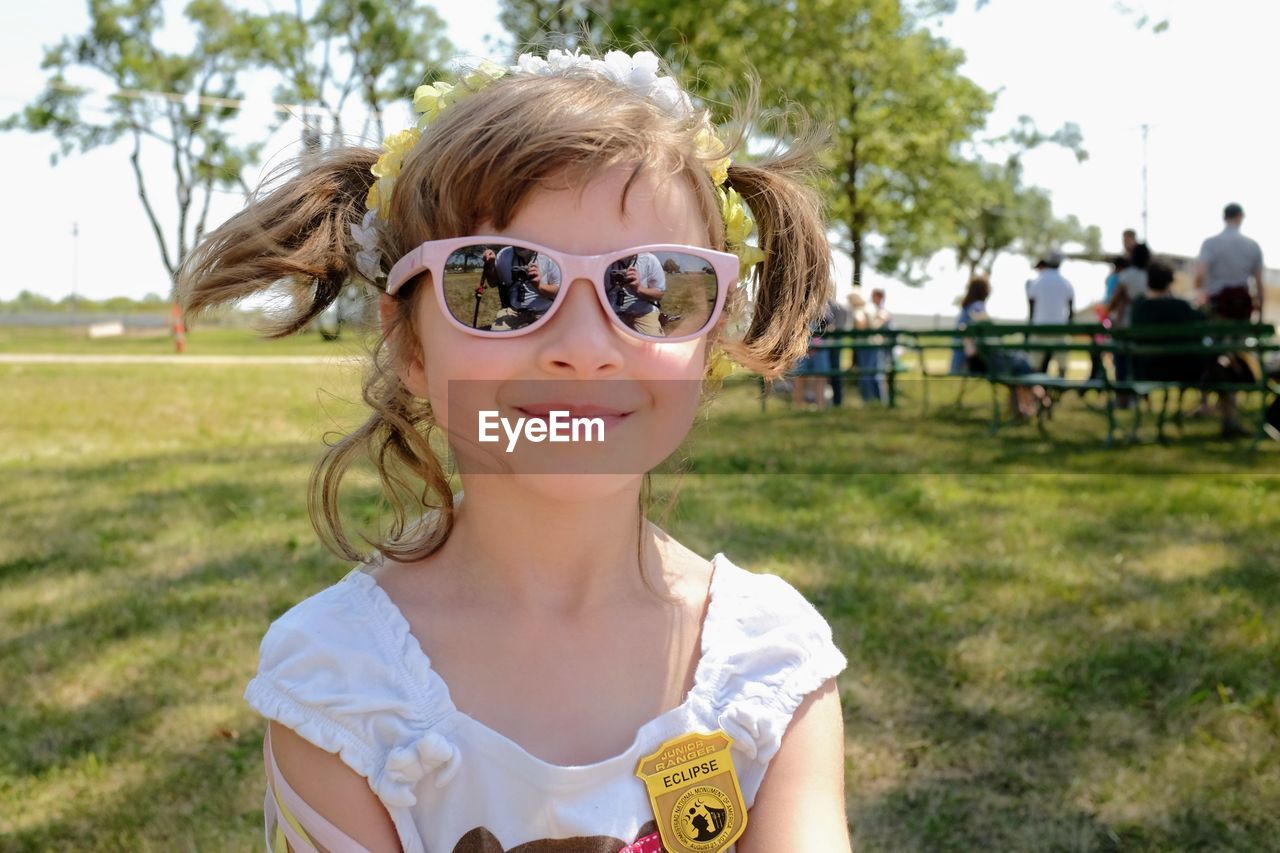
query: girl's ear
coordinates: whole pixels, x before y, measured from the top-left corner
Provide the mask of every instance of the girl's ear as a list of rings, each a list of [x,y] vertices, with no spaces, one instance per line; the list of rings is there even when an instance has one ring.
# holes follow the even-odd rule
[[[429,399],[423,353],[420,344],[414,336],[404,334],[404,330],[398,328],[400,307],[395,297],[384,294],[379,295],[379,310],[382,332],[386,337],[392,360],[402,384],[416,397],[423,399]],[[400,346],[406,338],[410,339],[405,347]]]

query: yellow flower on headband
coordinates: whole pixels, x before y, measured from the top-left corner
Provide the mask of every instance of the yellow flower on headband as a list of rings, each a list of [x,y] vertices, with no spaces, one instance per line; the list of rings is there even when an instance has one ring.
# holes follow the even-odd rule
[[[742,244],[734,247],[734,253],[739,257],[739,279],[745,282],[753,266],[765,260],[765,254],[761,249],[755,246]]]
[[[720,382],[734,372],[735,366],[723,348],[716,346],[712,352],[707,373],[708,378],[715,382]]]
[[[418,130],[412,128],[389,135],[384,141],[384,152],[371,168],[371,172],[377,179],[370,188],[366,200],[366,208],[377,209],[379,217],[385,220],[389,215],[389,206],[392,189],[401,169],[404,159],[422,137]]]
[[[478,65],[470,70],[463,78],[463,86],[470,91],[478,91],[506,75],[508,70],[488,60],[484,60]]]
[[[408,154],[421,138],[421,134],[414,129],[409,129],[389,135],[384,141],[385,152],[371,170],[375,176],[381,177],[398,175],[404,158]]]
[[[432,122],[446,109],[470,93],[479,91],[506,75],[506,69],[490,61],[486,60],[468,71],[462,76],[460,85],[441,82],[419,86],[415,91],[413,102],[415,110],[422,114],[417,124],[420,131]]]
[[[745,280],[754,265],[764,260],[765,256],[761,249],[745,244],[754,224],[739,194],[732,188],[719,188],[717,192],[721,205],[721,210],[725,225],[726,241],[729,245],[729,250],[739,257],[739,279]]]
[[[461,93],[455,91],[454,85],[446,82],[420,85],[415,91],[413,99],[414,109],[422,115],[417,124],[418,129],[423,129],[428,124],[436,119],[440,113],[457,99]]]
[[[724,152],[725,146],[710,128],[702,127],[695,136],[695,142],[699,155],[707,160],[711,160],[707,167],[715,186],[719,187],[723,185],[727,179],[727,171],[731,160],[727,157],[712,159]]]
[[[750,234],[753,227],[753,223],[740,196],[735,189],[730,188],[718,190],[721,206],[721,210],[725,225],[726,240],[731,245],[742,244]]]

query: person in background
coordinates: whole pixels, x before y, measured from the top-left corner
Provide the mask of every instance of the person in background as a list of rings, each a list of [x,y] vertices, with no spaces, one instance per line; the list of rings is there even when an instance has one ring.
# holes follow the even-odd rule
[[[1248,321],[1255,310],[1261,320],[1265,290],[1262,252],[1257,242],[1239,233],[1245,213],[1239,204],[1231,203],[1224,208],[1223,215],[1225,225],[1222,232],[1205,240],[1201,247],[1195,274],[1195,287],[1204,294],[1212,316],[1216,319]],[[1250,277],[1254,283],[1255,294],[1250,296],[1249,285]]]
[[[1125,258],[1131,258],[1135,248],[1139,243],[1135,229],[1127,229],[1122,232],[1122,242]]]
[[[829,318],[829,330],[846,331],[852,328],[852,313],[832,297],[828,302],[826,311]],[[833,407],[841,407],[843,402],[843,377],[839,375],[832,375],[828,377],[832,391],[832,397],[831,402]],[[821,351],[826,354],[828,370],[838,371],[843,369],[842,360],[843,349],[838,348],[832,348]]]
[[[1205,322],[1206,317],[1187,301],[1171,294],[1170,287],[1174,278],[1172,269],[1164,263],[1152,261],[1147,268],[1148,289],[1145,297],[1132,307],[1131,326],[1174,325],[1185,325]],[[1133,361],[1133,373],[1136,379],[1163,381],[1195,382],[1201,377],[1206,366],[1206,358],[1195,354],[1169,354],[1156,356],[1135,357]],[[1160,343],[1159,339],[1151,339],[1150,343]]]
[[[1265,281],[1262,252],[1257,242],[1239,233],[1245,213],[1239,204],[1229,203],[1223,210],[1224,228],[1222,232],[1205,240],[1201,247],[1195,273],[1195,286],[1207,307],[1212,320],[1249,322],[1256,310],[1259,323],[1263,317]],[[1235,392],[1218,392],[1218,405],[1223,421],[1223,437],[1241,437],[1247,433],[1239,426]],[[1249,282],[1252,277],[1255,293],[1250,295]]]
[[[1071,322],[1074,311],[1074,290],[1071,284],[1059,271],[1063,258],[1059,250],[1051,250],[1038,262],[1039,275],[1030,282],[1027,289],[1029,316],[1030,323],[1034,325],[1065,325]],[[1047,349],[1041,354],[1039,368],[1040,372],[1046,372],[1051,360],[1057,362],[1060,377],[1066,375],[1065,355]]]
[[[892,314],[885,307],[885,291],[880,288],[876,288],[871,291],[872,307],[869,312],[873,328],[892,328]]]
[[[1109,313],[1116,326],[1123,328],[1129,325],[1133,305],[1145,296],[1147,289],[1147,269],[1152,257],[1149,247],[1144,243],[1138,243],[1130,254],[1129,265],[1116,272],[1116,284],[1108,304]]]
[[[985,302],[990,294],[989,280],[984,276],[979,275],[971,278],[967,285],[955,323],[957,330],[964,330],[974,319],[975,312],[985,316]],[[969,358],[973,351],[972,342],[959,338],[959,345],[953,347],[951,364],[949,372],[954,375],[961,375],[969,373]]]
[[[828,365],[827,350],[819,347],[823,342],[822,334],[832,321],[831,302],[824,306],[823,314],[812,323],[810,329],[811,337],[809,350],[795,363],[792,390],[792,403],[794,408],[801,408],[807,403],[813,404],[820,410],[827,408],[826,391],[826,377],[806,374],[827,369]]]
[[[883,371],[892,355],[890,349],[855,349],[857,367],[866,372],[858,378],[860,398],[865,402],[877,401],[884,402],[887,396]],[[864,308],[866,320],[865,328],[871,330],[892,329],[892,314],[884,307],[885,293],[884,289],[876,288],[871,291],[871,305]]]
[[[1118,273],[1116,287],[1108,306],[1108,311],[1113,327],[1126,328],[1131,324],[1131,315],[1134,304],[1145,297],[1147,289],[1147,268],[1151,260],[1151,252],[1146,243],[1137,243],[1130,253],[1130,265]],[[1131,359],[1127,354],[1115,353],[1113,357],[1116,382],[1129,382],[1133,378]],[[1131,391],[1117,391],[1117,407],[1127,409],[1133,405],[1134,399]]]
[[[1114,256],[1110,260],[1113,269],[1108,275],[1105,281],[1104,303],[1109,304],[1114,294],[1117,287],[1119,275],[1131,265],[1130,256],[1126,251],[1126,254]]]
[[[1033,274],[1024,282],[1024,292],[1029,301],[1032,286],[1039,276],[1047,267],[1043,258],[1038,258],[1033,267]]]
[[[1130,266],[1129,256],[1126,250],[1126,254],[1113,256],[1110,260],[1112,268],[1105,281],[1104,295],[1101,303],[1095,303],[1092,307],[1096,322],[1107,327],[1111,326],[1109,306],[1118,285],[1118,275]],[[1089,380],[1101,380],[1106,376],[1106,370],[1101,353],[1094,351],[1090,353],[1091,365]],[[1104,335],[1094,335],[1094,341],[1099,344],[1105,343],[1108,338]],[[1134,234],[1131,229],[1124,232],[1125,237]],[[1079,394],[1082,398],[1086,392],[1082,389]]]
[[[991,293],[990,281],[980,274],[969,281],[956,322],[957,331],[964,331],[970,324],[991,322],[985,304]],[[1042,386],[1014,386],[1009,389],[1010,414],[1016,419],[1034,416],[1038,407],[1048,408],[1052,402]],[[952,372],[965,372],[985,375],[990,367],[972,339],[965,338],[961,349],[953,355]],[[993,354],[996,372],[1021,376],[1034,372],[1028,357],[1019,352],[998,351]]]

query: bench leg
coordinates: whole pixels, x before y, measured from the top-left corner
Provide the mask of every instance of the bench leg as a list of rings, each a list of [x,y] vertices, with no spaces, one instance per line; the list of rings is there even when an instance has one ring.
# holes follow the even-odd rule
[[[1104,392],[1105,396],[1105,407],[1107,418],[1107,436],[1103,446],[1110,449],[1114,444],[1114,435],[1116,426],[1115,413],[1115,394],[1112,389],[1108,389]]]
[[[1266,429],[1267,425],[1266,421],[1267,407],[1267,382],[1266,371],[1263,370],[1261,386],[1259,389],[1260,396],[1259,407],[1259,417],[1253,440],[1250,445],[1250,453],[1255,452],[1259,446],[1263,438],[1267,436]]]
[[[993,382],[990,383],[992,391],[992,420],[989,429],[989,435],[993,436],[997,433],[1000,423],[999,385]]]
[[[927,414],[929,406],[929,398],[928,383],[929,375],[923,349],[919,350],[919,356],[921,375],[920,381],[922,386],[921,392],[922,400],[922,414]]]
[[[1052,408],[1046,409],[1043,405],[1042,401],[1038,399],[1035,420],[1038,434],[1041,439],[1048,439],[1049,435],[1046,423],[1047,419],[1050,415]],[[1043,391],[1052,400],[1052,393],[1048,388]]]
[[[1167,387],[1162,389],[1163,393],[1160,410],[1157,422],[1157,439],[1159,443],[1164,444],[1167,442],[1164,430],[1171,393],[1171,389]]]

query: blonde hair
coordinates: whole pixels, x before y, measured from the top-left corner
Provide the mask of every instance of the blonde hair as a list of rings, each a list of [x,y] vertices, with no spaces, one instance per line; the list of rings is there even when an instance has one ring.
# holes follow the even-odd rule
[[[620,165],[633,168],[627,187],[646,169],[687,180],[706,219],[710,246],[725,250],[724,226],[706,158],[695,143],[697,124],[676,119],[647,99],[615,83],[592,76],[534,77],[512,76],[467,97],[440,115],[405,159],[391,199],[389,223],[382,223],[381,248],[388,265],[426,240],[466,235],[485,222],[502,230],[531,194],[546,186],[583,185],[604,170]],[[379,149],[345,146],[290,162],[259,189],[244,210],[205,237],[186,259],[179,273],[180,298],[188,317],[283,283],[291,309],[265,331],[272,338],[300,331],[338,297],[344,284],[358,276],[350,225],[361,220]],[[395,519],[381,540],[362,539],[392,559],[417,559],[438,549],[452,529],[454,506],[449,477],[428,440],[436,425],[428,401],[412,396],[395,371],[396,353],[410,351],[418,339],[413,313],[421,291],[413,279],[396,292],[395,318],[376,340],[361,396],[373,411],[364,424],[332,445],[311,474],[308,505],[312,523],[327,548],[348,559],[362,560],[343,530],[337,492],[348,467],[364,452],[376,467]],[[731,294],[725,309],[730,322],[746,320],[746,331],[739,338],[710,332],[707,351],[718,344],[733,361],[772,380],[807,350],[810,320],[819,314],[831,291],[829,252],[818,194],[807,185],[817,138],[811,135],[787,151],[753,164],[731,164],[726,185],[739,193],[754,215],[764,260],[755,269],[755,301],[749,319],[741,289]],[[437,509],[435,523],[416,525],[420,508]],[[641,525],[650,487],[647,476],[641,494]]]

